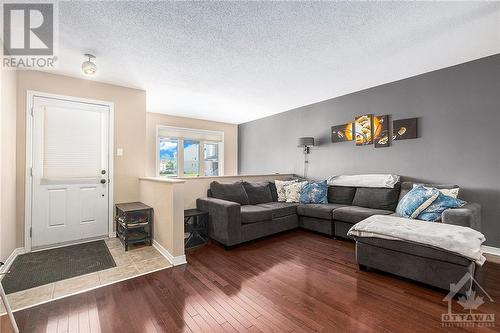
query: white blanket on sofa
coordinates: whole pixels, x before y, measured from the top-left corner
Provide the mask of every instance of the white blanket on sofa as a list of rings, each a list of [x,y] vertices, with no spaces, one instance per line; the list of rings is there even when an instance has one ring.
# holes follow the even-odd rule
[[[485,240],[485,236],[481,233],[471,228],[441,223],[435,222],[429,222],[393,216],[374,215],[356,224],[349,230],[348,235],[359,237],[370,237],[406,241],[448,251],[474,261],[480,266],[486,261],[481,249],[481,245]]]
[[[358,175],[341,175],[333,176],[328,179],[328,184],[335,186],[362,187],[385,188],[394,188],[395,184],[399,182],[401,176],[390,174],[360,174]]]

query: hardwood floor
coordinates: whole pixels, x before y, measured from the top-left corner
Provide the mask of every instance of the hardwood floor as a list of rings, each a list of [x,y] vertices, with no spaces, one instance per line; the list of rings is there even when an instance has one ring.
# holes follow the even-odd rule
[[[348,241],[332,240],[320,235],[297,230],[247,244],[228,251],[215,244],[208,245],[188,254],[188,265],[171,268],[14,313],[22,333],[37,332],[232,332],[365,332],[500,331],[500,323],[488,328],[441,328],[441,314],[447,312],[447,303],[442,301],[445,293],[403,279],[373,271],[360,272],[355,262],[354,244]],[[500,302],[500,265],[486,263],[479,281],[495,301]],[[488,302],[485,298],[485,304],[480,307],[481,313],[493,313],[500,317],[500,304]],[[7,317],[1,319],[1,332],[9,332]],[[454,310],[461,310],[460,305],[454,304]]]

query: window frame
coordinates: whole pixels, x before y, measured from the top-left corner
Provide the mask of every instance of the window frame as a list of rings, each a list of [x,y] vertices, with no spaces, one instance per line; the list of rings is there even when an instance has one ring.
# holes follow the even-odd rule
[[[162,177],[169,178],[176,177],[179,173],[179,156],[180,152],[179,151],[179,147],[181,143],[181,141],[176,138],[167,137],[163,137],[161,138],[171,142],[176,142],[177,146],[177,157],[176,168],[177,174],[173,175],[161,175],[160,172],[160,159],[159,155],[160,147],[160,138],[161,137],[157,136],[156,153],[157,154],[156,159],[157,163],[156,168],[156,176],[158,177]]]
[[[224,153],[223,146],[224,142],[222,141],[220,142],[212,140],[203,140],[205,141],[200,141],[200,147],[199,154],[200,164],[201,164],[199,168],[200,172],[201,175],[205,177],[217,177],[215,176],[207,176],[203,173],[205,173],[205,168],[204,145],[206,144],[216,144],[218,147],[218,168],[219,174],[216,176],[223,176],[224,174],[224,169],[223,171],[224,163],[224,156],[223,151]]]
[[[156,161],[155,170],[156,177],[169,178],[188,178],[211,177],[224,176],[224,131],[216,131],[200,129],[179,127],[164,125],[156,125],[156,135],[155,139],[156,143],[156,147],[155,152],[156,156],[155,161]],[[164,138],[168,140],[176,140],[178,144],[177,149],[177,175],[160,175],[160,138]],[[198,153],[199,161],[199,176],[187,177],[184,174],[184,140],[198,141],[199,145]],[[203,149],[205,143],[218,144],[218,154],[219,160],[218,171],[219,171],[217,176],[204,176],[204,153]],[[207,134],[218,135],[221,137],[221,141],[211,140],[202,140],[189,137],[189,132],[196,134]],[[187,132],[186,137],[162,136],[159,135],[161,129],[168,129]]]

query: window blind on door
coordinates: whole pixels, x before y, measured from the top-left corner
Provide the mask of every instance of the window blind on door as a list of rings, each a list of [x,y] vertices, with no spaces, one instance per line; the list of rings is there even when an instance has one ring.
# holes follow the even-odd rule
[[[103,141],[106,137],[103,133],[103,113],[90,110],[71,108],[64,108],[49,106],[45,106],[43,112],[43,178],[49,179],[72,178],[95,178],[99,176],[102,168],[103,152]]]

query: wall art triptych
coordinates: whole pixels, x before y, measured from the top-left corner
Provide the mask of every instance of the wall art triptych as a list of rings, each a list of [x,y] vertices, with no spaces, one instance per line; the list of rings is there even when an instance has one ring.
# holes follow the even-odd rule
[[[396,140],[414,139],[417,138],[417,122],[418,118],[412,118],[392,121],[392,129],[390,126],[389,115],[381,115],[365,114],[367,115],[356,116],[354,122],[351,122],[331,127],[331,141],[334,143],[349,141],[355,141],[356,146],[362,146],[374,144],[375,148],[390,147],[391,141]]]

